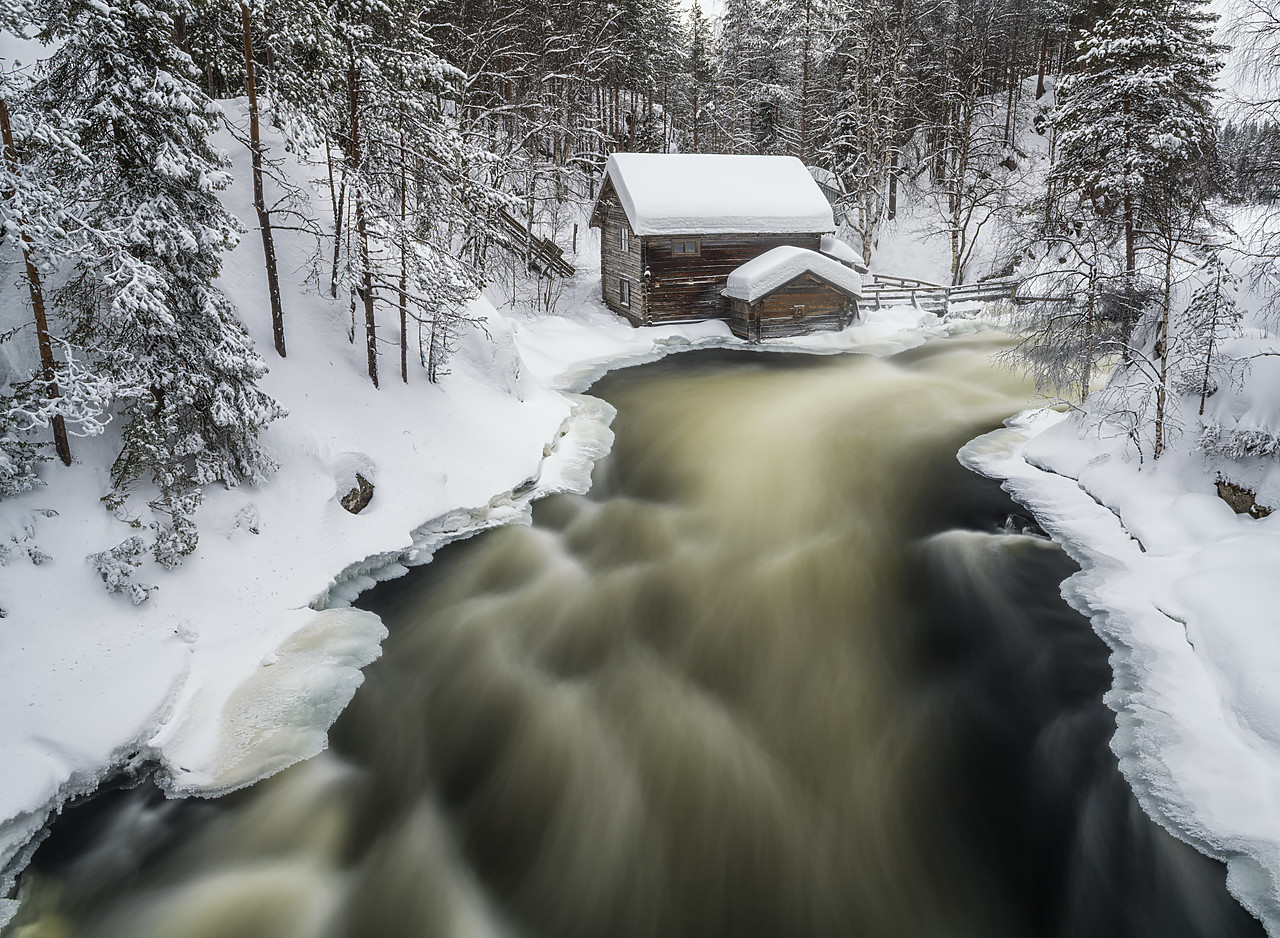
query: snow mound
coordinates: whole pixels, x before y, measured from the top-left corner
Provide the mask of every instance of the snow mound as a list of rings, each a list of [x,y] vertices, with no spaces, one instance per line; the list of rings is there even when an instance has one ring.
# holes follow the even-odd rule
[[[802,162],[794,157],[691,154],[657,154],[621,153],[610,155],[605,174],[611,180],[634,232],[639,235],[781,232],[829,232],[836,229],[831,206]]]
[[[768,251],[737,268],[728,275],[726,288],[722,291],[724,295],[752,303],[806,273],[810,273],[857,297],[862,296],[862,281],[860,276],[838,261],[829,256],[794,246],[779,246]]]

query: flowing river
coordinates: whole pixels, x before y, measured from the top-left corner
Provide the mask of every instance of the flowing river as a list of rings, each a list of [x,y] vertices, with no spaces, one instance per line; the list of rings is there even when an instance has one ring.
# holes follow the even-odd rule
[[[962,469],[956,449],[1025,405],[1029,389],[989,363],[994,338],[949,339],[888,360],[698,353],[611,375],[592,390],[618,407],[615,451],[598,466],[590,496],[557,496],[537,503],[534,526],[505,528],[444,549],[433,563],[365,595],[360,602],[383,617],[392,634],[321,756],[219,801],[165,801],[150,784],[103,793],[60,818],[22,882],[24,905],[10,931],[17,937],[264,938],[367,936],[846,936],[924,938],[1019,936],[1262,936],[1262,930],[1224,890],[1225,871],[1147,820],[1120,775],[1107,744],[1116,724],[1101,699],[1111,681],[1106,648],[1057,592],[1074,567],[993,484]]]

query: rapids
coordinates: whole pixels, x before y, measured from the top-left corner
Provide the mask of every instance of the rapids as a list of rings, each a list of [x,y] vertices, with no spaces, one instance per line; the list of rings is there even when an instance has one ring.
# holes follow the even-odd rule
[[[1224,890],[1224,868],[1164,833],[1141,813],[1107,746],[1115,721],[1100,699],[1111,682],[1105,646],[1057,594],[1073,565],[997,487],[958,466],[956,449],[1025,405],[1029,389],[988,362],[994,338],[950,339],[889,360],[698,353],[614,374],[591,391],[617,406],[616,443],[587,496],[554,496],[536,505],[533,527],[507,527],[445,549],[434,562],[361,598],[392,632],[323,754],[252,788],[212,802],[167,802],[148,784],[106,792],[61,818],[24,876],[15,937],[194,938],[393,936],[968,936],[1231,936],[1263,933]]]

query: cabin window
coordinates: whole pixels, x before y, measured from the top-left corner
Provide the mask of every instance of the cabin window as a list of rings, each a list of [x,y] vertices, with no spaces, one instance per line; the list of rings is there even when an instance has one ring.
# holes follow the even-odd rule
[[[672,254],[676,256],[696,256],[700,254],[700,243],[696,240],[679,240],[672,242]]]
[[[620,229],[620,248],[623,253],[628,253],[630,249],[629,242],[629,229],[625,227]]]
[[[804,318],[806,309],[805,305],[794,305],[792,308],[792,318],[795,320],[800,320]]]
[[[631,305],[631,286],[629,282],[626,278],[620,278],[620,301],[623,306],[629,308]]]

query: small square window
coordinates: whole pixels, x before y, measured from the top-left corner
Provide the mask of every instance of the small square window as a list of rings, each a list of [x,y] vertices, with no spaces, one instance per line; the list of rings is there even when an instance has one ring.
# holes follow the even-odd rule
[[[622,252],[627,253],[630,251],[629,245],[629,230],[625,227],[620,230],[620,247]]]
[[[627,279],[623,278],[620,281],[620,298],[622,305],[629,308],[631,305],[631,285]]]
[[[696,240],[681,240],[672,242],[672,254],[676,256],[695,256],[700,254],[700,243]]]

